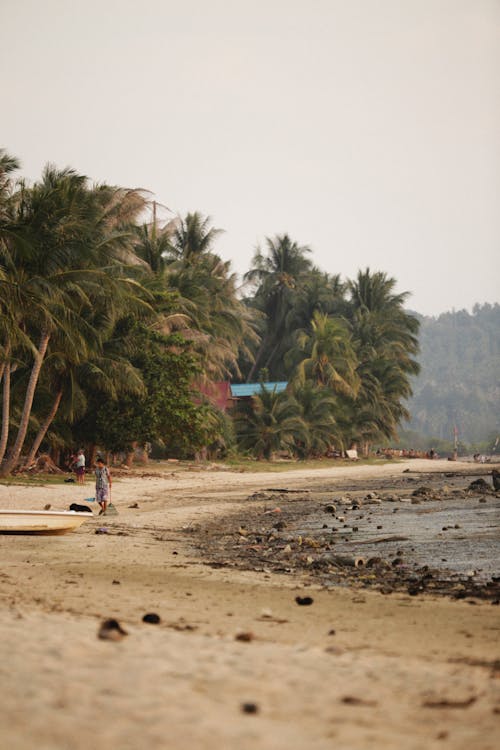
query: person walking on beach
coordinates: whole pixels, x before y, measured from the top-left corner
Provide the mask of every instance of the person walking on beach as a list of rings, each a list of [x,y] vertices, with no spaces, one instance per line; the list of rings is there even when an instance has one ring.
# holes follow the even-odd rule
[[[84,450],[80,449],[77,454],[74,464],[76,477],[77,484],[84,484],[85,478],[85,457]]]
[[[96,462],[95,477],[96,475],[96,499],[101,507],[99,515],[105,514],[108,503],[110,500],[110,496],[112,481],[110,472],[104,460],[100,456]]]

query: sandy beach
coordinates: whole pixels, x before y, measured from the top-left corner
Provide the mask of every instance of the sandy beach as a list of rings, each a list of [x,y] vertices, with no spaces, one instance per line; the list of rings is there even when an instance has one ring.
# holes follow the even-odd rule
[[[60,537],[0,536],[0,619],[1,659],[0,745],[11,750],[121,749],[168,748],[302,750],[385,748],[494,750],[500,724],[500,608],[487,599],[456,599],[395,591],[389,596],[362,586],[324,586],[302,572],[290,574],[212,565],[200,552],[199,541],[206,525],[242,512],[250,495],[274,486],[298,489],[353,484],[368,479],[383,482],[405,471],[442,472],[450,467],[443,461],[420,460],[372,466],[336,465],[313,472],[300,469],[286,472],[182,471],[150,468],[115,478],[112,499],[120,514],[104,518],[93,516],[77,531]],[[63,509],[94,494],[90,478],[84,487],[64,483],[42,486],[0,485],[0,508]],[[107,618],[115,618],[128,634],[116,641],[98,638],[99,627]],[[146,612],[160,615],[159,625],[142,622]],[[311,606],[298,606],[296,596],[313,598]],[[453,470],[472,469],[470,464],[455,463]]]

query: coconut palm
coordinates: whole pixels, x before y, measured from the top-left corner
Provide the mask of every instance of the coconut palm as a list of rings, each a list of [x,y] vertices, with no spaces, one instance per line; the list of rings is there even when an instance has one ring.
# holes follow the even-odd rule
[[[235,424],[238,442],[240,449],[250,452],[260,458],[270,459],[274,453],[283,450],[293,451],[297,443],[305,444],[307,440],[307,426],[301,416],[299,407],[294,398],[285,393],[279,393],[267,390],[262,386],[260,393],[252,398],[251,404],[241,407],[241,411],[236,415]]]
[[[293,388],[293,395],[298,404],[300,411],[300,415],[307,427],[307,441],[303,446],[297,445],[297,449],[303,456],[308,455],[319,456],[324,455],[335,443],[340,449],[344,448],[343,437],[335,418],[338,407],[337,399],[332,391],[309,380],[302,383],[297,382]]]
[[[297,367],[297,378],[301,383],[309,379],[318,385],[328,387],[334,392],[354,397],[359,386],[359,382],[356,374],[357,358],[351,342],[351,336],[347,322],[340,318],[333,318],[323,313],[315,312],[310,327],[310,331],[303,331],[298,334],[296,351],[302,355]]]
[[[20,184],[15,197],[15,216],[1,226],[8,239],[2,246],[1,266],[3,273],[2,283],[12,303],[8,309],[29,342],[23,349],[30,354],[32,362],[16,437],[9,454],[1,469],[1,474],[8,474],[16,465],[25,440],[36,388],[51,339],[57,334],[65,338],[65,347],[75,355],[84,353],[86,337],[95,335],[81,311],[93,308],[97,299],[102,299],[101,322],[111,319],[118,299],[126,297],[129,308],[140,301],[139,284],[123,273],[123,263],[134,259],[129,223],[145,205],[142,196],[134,192],[108,186],[89,187],[86,178],[69,169],[61,170],[48,166],[44,171],[41,181],[30,187]]]
[[[312,262],[306,257],[310,250],[308,246],[300,246],[286,234],[266,239],[267,255],[258,248],[252,261],[252,268],[244,276],[245,281],[256,286],[255,295],[250,304],[263,314],[263,324],[261,332],[261,342],[255,356],[255,360],[247,377],[247,382],[251,381],[260,366],[269,369],[272,378],[280,374],[280,367],[286,346],[286,321],[298,289],[300,281],[312,268]]]
[[[105,398],[117,399],[121,395],[126,394],[138,397],[144,394],[145,389],[140,373],[131,363],[129,358],[134,351],[133,336],[121,333],[117,336],[117,326],[110,330],[101,329],[98,337],[86,339],[84,351],[72,356],[63,339],[57,344],[57,336],[52,337],[37,391],[36,413],[41,414],[40,404],[46,408],[42,411],[45,415],[41,421],[31,418],[36,423],[37,431],[25,462],[28,467],[33,461],[39,448],[56,417],[71,424],[85,413],[88,403],[89,392],[101,392]]]
[[[185,219],[178,219],[175,230],[171,233],[169,254],[166,258],[166,267],[163,279],[166,289],[177,293],[176,301],[180,313],[186,316],[185,326],[179,328],[180,333],[190,342],[202,361],[204,372],[209,379],[216,380],[234,375],[239,377],[238,356],[250,356],[248,346],[257,339],[254,329],[253,314],[243,303],[239,297],[236,275],[231,272],[230,263],[221,259],[214,249],[214,244],[221,231],[210,227],[210,220],[197,213],[187,215]]]
[[[171,225],[171,236],[169,252],[171,260],[176,262],[183,267],[195,264],[208,254],[212,253],[216,239],[224,231],[210,226],[211,218],[205,217],[199,212],[187,213],[185,218],[178,217]]]
[[[379,272],[372,273],[367,269],[359,272],[356,280],[348,283],[351,297],[349,318],[353,333],[353,342],[358,358],[357,374],[361,383],[356,401],[353,428],[367,452],[369,444],[380,437],[394,437],[398,423],[406,416],[406,411],[401,402],[411,394],[411,376],[419,373],[419,364],[414,358],[418,351],[418,320],[403,309],[408,293],[395,294],[394,289],[396,281]]]

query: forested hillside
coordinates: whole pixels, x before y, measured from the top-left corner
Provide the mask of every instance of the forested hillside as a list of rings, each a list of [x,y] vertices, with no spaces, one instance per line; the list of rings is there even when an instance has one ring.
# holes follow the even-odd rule
[[[500,432],[500,305],[475,305],[472,315],[465,311],[449,312],[433,318],[416,315],[420,321],[419,337],[421,373],[412,380],[414,394],[407,404],[412,417],[407,426],[411,429],[429,436],[452,441],[456,426],[459,441],[468,445],[484,441],[492,441]]]

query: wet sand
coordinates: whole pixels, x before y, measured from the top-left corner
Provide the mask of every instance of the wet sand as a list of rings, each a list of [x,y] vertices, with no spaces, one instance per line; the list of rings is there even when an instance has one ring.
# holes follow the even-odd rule
[[[319,748],[495,748],[500,718],[499,659],[500,610],[488,600],[443,597],[394,591],[390,596],[356,585],[326,586],[306,569],[277,573],[263,565],[259,571],[231,566],[215,567],[212,552],[200,539],[220,518],[225,532],[238,515],[250,511],[248,496],[273,488],[321,491],[325,481],[336,495],[369,480],[382,485],[407,468],[437,471],[441,462],[413,462],[375,467],[339,466],[312,473],[298,471],[276,474],[240,474],[232,472],[167,473],[164,477],[116,479],[112,495],[120,515],[103,519],[91,518],[78,531],[63,537],[0,536],[0,631],[3,657],[0,663],[0,739],[2,746],[19,750],[31,748],[178,748]],[[91,483],[82,488],[66,484],[39,488],[0,486],[1,507],[42,508],[49,501],[56,510],[91,495]],[[115,617],[129,634],[116,642],[96,638],[103,619]],[[250,501],[252,512],[272,510],[273,501]],[[161,615],[159,626],[141,622],[148,611]],[[296,596],[313,598],[310,606],[298,606]],[[254,704],[256,712],[243,712],[242,704]],[[424,503],[412,507],[418,510],[432,507]]]

